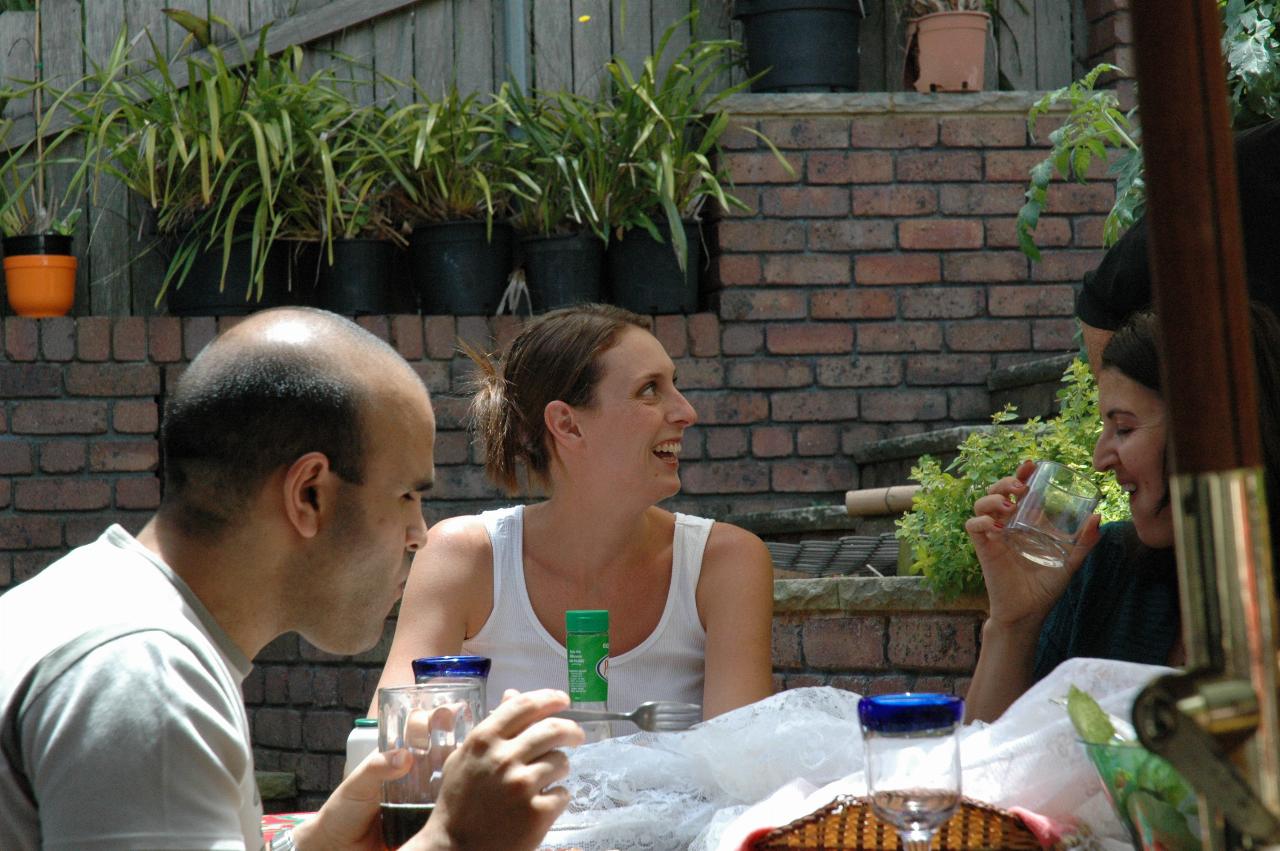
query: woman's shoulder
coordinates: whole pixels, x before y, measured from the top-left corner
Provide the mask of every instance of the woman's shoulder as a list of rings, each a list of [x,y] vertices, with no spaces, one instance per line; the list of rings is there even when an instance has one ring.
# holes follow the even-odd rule
[[[704,564],[708,561],[739,561],[743,559],[763,560],[771,565],[767,549],[761,539],[752,532],[732,524],[719,521],[715,521],[711,527],[704,554]]]

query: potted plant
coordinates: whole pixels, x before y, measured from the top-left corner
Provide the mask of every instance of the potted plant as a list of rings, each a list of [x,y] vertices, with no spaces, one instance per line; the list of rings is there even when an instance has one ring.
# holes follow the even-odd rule
[[[748,74],[754,79],[750,89],[754,92],[825,92],[856,91],[859,83],[859,28],[865,13],[862,0],[734,0],[733,17],[742,22],[747,55]]]
[[[985,50],[994,4],[993,0],[897,0],[899,16],[907,19],[907,76],[915,71],[914,87],[921,92],[954,91],[981,91],[985,83]]]
[[[478,95],[463,96],[453,86],[439,100],[432,100],[418,87],[418,102],[402,108],[389,117],[383,134],[387,141],[388,168],[397,181],[398,212],[413,230],[410,238],[413,277],[424,314],[485,315],[494,313],[504,292],[512,262],[512,231],[505,219],[509,215],[511,195],[504,182],[510,151],[509,139],[503,127],[501,106],[496,99],[482,104]]]

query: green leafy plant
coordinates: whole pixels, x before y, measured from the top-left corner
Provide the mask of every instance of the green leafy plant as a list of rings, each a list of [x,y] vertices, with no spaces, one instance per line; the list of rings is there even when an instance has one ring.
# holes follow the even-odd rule
[[[84,128],[73,122],[54,130],[54,123],[66,101],[66,92],[58,95],[48,111],[38,110],[39,123],[31,139],[12,148],[6,144],[14,123],[8,119],[0,121],[0,150],[4,151],[0,164],[0,234],[6,237],[33,234],[53,234],[70,235],[74,230],[82,211],[81,203],[94,168],[94,156],[91,149],[86,149],[80,136]],[[22,89],[0,91],[0,105],[11,99],[30,98],[35,101],[46,87],[44,82],[25,83]],[[55,193],[50,184],[51,170],[61,168],[61,189]]]
[[[998,428],[973,432],[959,445],[957,458],[945,468],[932,456],[922,456],[910,477],[922,486],[913,499],[912,509],[897,520],[897,538],[911,552],[911,573],[922,574],[931,589],[944,598],[983,591],[984,585],[980,566],[963,524],[972,514],[974,502],[997,480],[1011,474],[1024,459],[1051,460],[1082,471],[1092,471],[1092,453],[1101,430],[1096,387],[1087,365],[1076,359],[1063,374],[1063,385],[1057,393],[1059,413],[1050,419],[1033,418],[1015,426],[1016,411],[1011,405],[991,417]],[[1127,498],[1110,474],[1092,473],[1102,493],[1099,510],[1105,523],[1128,517]]]

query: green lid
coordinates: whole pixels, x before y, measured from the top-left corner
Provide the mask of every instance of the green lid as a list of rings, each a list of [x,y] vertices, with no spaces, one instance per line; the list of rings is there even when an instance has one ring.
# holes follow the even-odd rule
[[[608,632],[609,624],[609,614],[607,610],[569,610],[565,612],[566,629],[568,633],[591,633]]]
[[[375,718],[356,718],[353,725],[357,728],[368,728],[372,727],[376,728],[378,725],[378,720]]]

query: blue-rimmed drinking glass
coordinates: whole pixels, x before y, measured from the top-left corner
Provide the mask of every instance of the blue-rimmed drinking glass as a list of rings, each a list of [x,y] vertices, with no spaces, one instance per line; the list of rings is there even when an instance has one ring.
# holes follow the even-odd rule
[[[481,698],[478,718],[482,718],[488,713],[487,692],[487,679],[491,666],[491,661],[488,657],[476,655],[448,655],[417,658],[411,663],[416,683],[444,681],[456,678],[474,679],[480,684]]]
[[[957,731],[963,719],[963,700],[950,695],[905,693],[862,698],[858,705],[866,756],[866,776],[873,811],[879,819],[895,826],[906,851],[926,851],[934,834],[951,817],[959,803],[961,792],[961,772]]]

